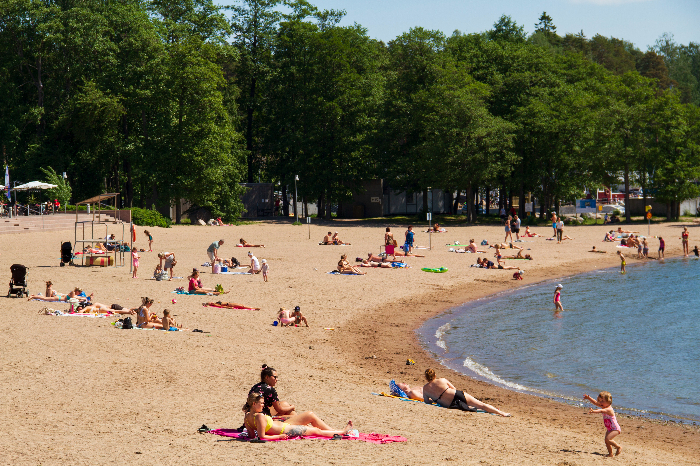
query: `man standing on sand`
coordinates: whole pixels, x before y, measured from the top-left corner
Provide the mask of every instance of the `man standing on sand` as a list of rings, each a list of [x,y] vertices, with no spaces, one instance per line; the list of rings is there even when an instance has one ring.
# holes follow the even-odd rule
[[[516,234],[516,241],[520,241],[519,234],[521,224],[521,220],[519,219],[517,214],[515,215],[514,215],[511,227],[511,231]]]
[[[217,261],[219,261],[218,252],[219,247],[224,244],[224,240],[221,238],[218,242],[214,242],[208,247],[207,252],[212,268],[212,275],[214,272],[214,266]]]

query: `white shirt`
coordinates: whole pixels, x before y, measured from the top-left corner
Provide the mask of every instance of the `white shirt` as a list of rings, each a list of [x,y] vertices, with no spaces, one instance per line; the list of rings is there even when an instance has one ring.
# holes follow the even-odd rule
[[[260,267],[258,259],[253,254],[251,257],[250,255],[251,261],[251,266],[252,270],[256,271],[260,269]]]
[[[564,228],[564,224],[563,220],[560,219],[557,223],[557,229],[562,229]]]

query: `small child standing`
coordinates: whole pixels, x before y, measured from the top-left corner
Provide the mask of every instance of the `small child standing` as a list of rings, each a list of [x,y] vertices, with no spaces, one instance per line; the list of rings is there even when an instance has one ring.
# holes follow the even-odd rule
[[[268,280],[268,273],[269,267],[267,263],[266,259],[262,259],[262,265],[261,269],[264,281],[265,282],[269,281]]]
[[[560,300],[561,290],[564,287],[560,284],[559,283],[555,289],[554,296],[555,311],[563,311],[563,307]]]
[[[607,430],[605,437],[605,443],[609,454],[608,457],[613,457],[612,448],[615,447],[616,451],[615,456],[619,455],[621,451],[621,446],[613,440],[618,435],[621,433],[621,429],[616,419],[615,412],[611,406],[612,402],[612,395],[608,392],[602,391],[595,400],[586,393],[583,398],[602,409],[596,409],[590,408],[588,413],[599,413],[603,414],[604,425]]]
[[[620,256],[621,262],[621,273],[624,274],[626,273],[626,261],[624,256],[621,251],[619,251],[616,253]]]
[[[132,259],[133,271],[132,278],[138,278],[137,276],[137,272],[139,265],[139,256],[136,250],[132,250]]]
[[[148,230],[144,230],[144,234],[148,237],[149,248],[149,252],[152,252],[152,246],[153,238],[149,231]]]
[[[643,256],[644,258],[648,258],[648,251],[649,253],[648,243],[646,238],[644,238],[642,242],[643,248]]]

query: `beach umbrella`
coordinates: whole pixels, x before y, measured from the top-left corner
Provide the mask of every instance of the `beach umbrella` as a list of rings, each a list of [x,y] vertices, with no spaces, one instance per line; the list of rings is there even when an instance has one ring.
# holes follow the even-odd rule
[[[49,189],[56,188],[57,185],[36,181],[32,181],[12,188],[16,191],[44,190]]]

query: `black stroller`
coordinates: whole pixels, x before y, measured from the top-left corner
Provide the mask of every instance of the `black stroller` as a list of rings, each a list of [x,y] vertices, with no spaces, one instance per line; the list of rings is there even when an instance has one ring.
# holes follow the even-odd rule
[[[23,294],[28,297],[28,293],[26,289],[28,285],[26,279],[27,272],[27,268],[23,265],[15,264],[10,267],[11,271],[11,280],[9,284],[9,290],[7,296],[15,295],[18,297],[22,297]]]
[[[72,265],[73,263],[72,245],[71,242],[64,242],[61,246],[61,261],[60,266],[63,267],[67,263]]]

